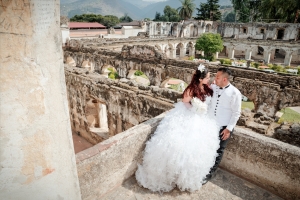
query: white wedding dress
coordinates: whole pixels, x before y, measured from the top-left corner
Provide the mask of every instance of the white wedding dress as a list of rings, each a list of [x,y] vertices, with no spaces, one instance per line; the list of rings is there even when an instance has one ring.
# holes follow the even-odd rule
[[[207,116],[207,114],[200,114],[189,108],[188,109],[184,103],[180,102],[174,105],[176,107],[169,111],[160,123],[151,138],[146,144],[144,152],[142,165],[138,165],[138,169],[135,174],[137,180],[140,185],[151,190],[151,191],[166,192],[170,191],[176,186],[182,191],[186,190],[192,192],[200,189],[202,185],[203,180],[209,172],[211,167],[214,165],[217,154],[217,150],[219,147],[219,129],[215,121]],[[211,97],[206,97],[205,103],[209,104]]]

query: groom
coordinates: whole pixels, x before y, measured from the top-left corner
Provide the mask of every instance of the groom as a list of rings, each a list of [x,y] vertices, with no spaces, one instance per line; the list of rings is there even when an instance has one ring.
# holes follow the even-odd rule
[[[216,159],[215,164],[211,169],[209,173],[206,177],[203,184],[207,183],[208,180],[211,179],[213,174],[219,165],[221,161],[225,148],[227,144],[235,126],[240,116],[241,108],[241,93],[237,88],[230,84],[230,80],[231,72],[229,68],[219,68],[215,80],[215,84],[210,85],[213,90],[213,96],[211,101],[211,105],[209,111],[209,115],[214,117],[216,119],[217,123],[220,127],[219,138],[220,136],[220,146],[217,152],[219,154]]]

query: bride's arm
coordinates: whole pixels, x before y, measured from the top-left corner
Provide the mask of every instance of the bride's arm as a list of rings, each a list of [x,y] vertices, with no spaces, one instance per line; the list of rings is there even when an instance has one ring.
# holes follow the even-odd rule
[[[187,108],[191,108],[192,106],[190,102],[191,102],[192,98],[189,93],[190,93],[188,90],[186,93],[185,91],[184,98],[183,97],[182,101]]]

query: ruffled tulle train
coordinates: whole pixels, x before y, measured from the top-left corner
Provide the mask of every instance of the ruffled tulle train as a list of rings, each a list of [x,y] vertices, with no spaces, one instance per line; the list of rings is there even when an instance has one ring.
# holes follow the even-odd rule
[[[175,105],[175,108],[169,111],[159,125],[149,141],[146,144],[142,165],[138,165],[138,169],[136,172],[136,178],[139,184],[152,191],[167,192],[177,186],[181,190],[194,191],[201,188],[203,180],[209,172],[211,167],[214,165],[217,154],[217,150],[219,147],[219,131],[215,121],[205,115],[199,115],[186,108],[185,104],[181,102]]]

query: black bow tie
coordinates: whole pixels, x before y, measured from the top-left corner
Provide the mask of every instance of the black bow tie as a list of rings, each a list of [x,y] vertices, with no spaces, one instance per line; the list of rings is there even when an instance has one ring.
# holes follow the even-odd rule
[[[219,89],[221,90],[229,87],[230,85],[229,83],[229,85],[223,88],[220,87]]]

